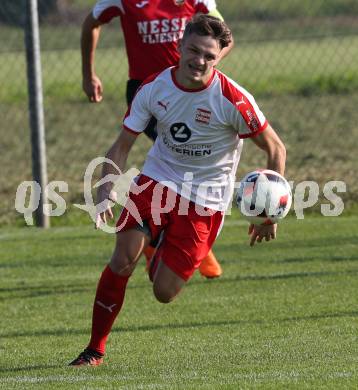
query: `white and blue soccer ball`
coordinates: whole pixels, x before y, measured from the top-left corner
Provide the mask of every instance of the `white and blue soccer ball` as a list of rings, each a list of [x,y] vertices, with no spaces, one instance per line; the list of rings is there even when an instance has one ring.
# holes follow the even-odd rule
[[[292,203],[292,194],[290,185],[284,177],[278,173],[274,171],[266,169],[258,169],[248,174],[241,180],[239,188],[236,194],[236,204],[242,214],[249,222],[257,225],[278,223],[281,220],[288,214]]]

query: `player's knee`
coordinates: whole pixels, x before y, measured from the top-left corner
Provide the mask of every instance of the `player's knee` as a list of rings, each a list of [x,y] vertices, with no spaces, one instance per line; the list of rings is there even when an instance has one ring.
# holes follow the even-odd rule
[[[180,277],[162,261],[158,265],[157,271],[154,277],[153,287],[153,291],[154,295],[159,302],[164,303],[170,303],[178,295],[185,283],[185,281]]]
[[[156,299],[161,303],[169,303],[174,299],[175,295],[170,291],[154,283],[153,286],[153,292]]]
[[[136,261],[138,256],[138,249],[133,247],[130,243],[117,243],[116,247],[112,256],[110,264],[112,270],[120,275],[125,276],[130,276],[134,270],[136,265]]]
[[[113,271],[114,272],[121,276],[130,276],[133,272],[135,267],[135,263],[128,258],[123,256],[118,257],[114,255],[113,255],[110,262],[110,266]]]

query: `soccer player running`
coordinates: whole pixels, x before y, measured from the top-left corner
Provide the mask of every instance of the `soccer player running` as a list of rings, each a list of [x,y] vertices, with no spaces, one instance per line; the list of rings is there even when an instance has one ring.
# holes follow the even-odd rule
[[[217,9],[215,0],[139,0],[135,1],[121,0],[99,0],[83,23],[81,40],[82,54],[82,65],[83,89],[91,102],[100,102],[103,97],[103,88],[102,83],[95,71],[95,53],[100,34],[101,25],[110,22],[114,17],[119,17],[124,35],[129,67],[129,78],[126,89],[127,104],[130,105],[138,88],[145,79],[152,74],[163,70],[178,63],[179,55],[177,48],[177,42],[182,36],[186,23],[197,13],[209,14],[223,19]],[[221,267],[211,249],[208,254],[203,260],[199,269],[200,273],[208,278],[219,277],[222,273]],[[144,132],[153,142],[157,138],[156,123],[154,116],[149,122]],[[153,247],[149,246],[144,252],[148,263],[154,252]],[[232,43],[220,53],[223,57],[230,50]]]
[[[222,223],[224,212],[230,202],[237,168],[244,138],[250,138],[267,156],[267,168],[284,173],[286,153],[283,143],[267,121],[251,95],[243,88],[215,68],[220,58],[221,51],[231,42],[231,33],[226,24],[218,19],[207,15],[197,15],[187,24],[179,49],[180,57],[179,64],[145,80],[135,97],[125,116],[122,131],[106,155],[123,171],[128,155],[138,135],[143,132],[152,116],[157,118],[158,137],[148,153],[141,175],[133,186],[128,202],[117,223],[116,245],[110,261],[103,271],[98,284],[93,309],[91,340],[86,349],[70,364],[74,366],[102,364],[108,335],[123,303],[127,282],[134,270],[142,250],[154,239],[161,235],[161,241],[153,259],[149,275],[153,283],[153,292],[159,302],[169,303],[176,297],[212,246]],[[250,225],[250,245],[275,238],[277,225]],[[107,182],[98,188],[97,201],[101,203],[109,199],[113,183]],[[97,227],[113,214],[108,203],[106,208],[98,213],[96,223]],[[104,163],[102,177],[118,173],[112,164]],[[142,223],[137,222],[139,214]]]

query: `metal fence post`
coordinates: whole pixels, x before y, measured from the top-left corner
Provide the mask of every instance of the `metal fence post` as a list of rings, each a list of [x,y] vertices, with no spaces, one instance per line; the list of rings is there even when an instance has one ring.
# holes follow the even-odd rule
[[[45,136],[43,102],[40,51],[39,26],[38,15],[38,5],[37,0],[26,0],[26,6],[25,38],[26,52],[28,88],[30,126],[31,130],[32,160],[32,167],[33,179],[38,182],[41,188],[41,194],[39,206],[35,213],[35,217],[36,225],[46,228],[50,227],[50,221],[48,216],[44,214],[44,205],[47,204],[47,195],[45,189],[47,185],[46,151]]]

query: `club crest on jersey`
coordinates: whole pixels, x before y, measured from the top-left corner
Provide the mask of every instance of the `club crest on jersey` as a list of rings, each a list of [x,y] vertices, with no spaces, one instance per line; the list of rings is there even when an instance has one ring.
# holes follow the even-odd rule
[[[201,123],[208,125],[210,122],[211,115],[211,111],[205,109],[199,108],[197,108],[195,115],[195,121]]]
[[[173,0],[175,5],[179,6],[183,6],[185,2],[185,0]]]

